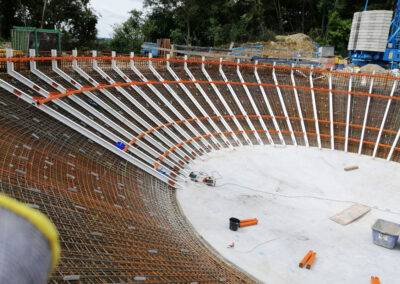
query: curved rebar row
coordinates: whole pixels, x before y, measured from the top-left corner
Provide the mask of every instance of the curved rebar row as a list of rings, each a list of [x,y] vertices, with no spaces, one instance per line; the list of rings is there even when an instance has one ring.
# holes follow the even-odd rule
[[[28,58],[12,58],[12,51],[8,50],[6,59],[0,59],[6,66],[6,72],[0,74],[0,101],[1,151],[0,183],[2,191],[37,208],[50,217],[60,231],[63,251],[61,262],[51,280],[55,282],[77,279],[90,283],[113,282],[214,282],[247,283],[253,281],[244,274],[227,266],[205,247],[193,233],[177,206],[173,189],[183,183],[191,169],[191,162],[219,149],[257,145],[287,145],[324,148],[347,151],[399,162],[400,98],[397,77],[280,66],[217,61],[154,58],[108,56],[78,56],[75,50],[71,56],[58,56],[54,50],[51,57],[35,57],[33,50]]]

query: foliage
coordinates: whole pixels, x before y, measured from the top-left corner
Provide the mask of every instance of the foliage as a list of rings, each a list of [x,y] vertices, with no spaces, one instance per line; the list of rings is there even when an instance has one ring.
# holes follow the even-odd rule
[[[216,46],[233,42],[237,43],[274,40],[275,33],[288,34],[301,32],[309,35],[321,45],[334,45],[337,53],[346,56],[347,52],[347,45],[353,13],[364,8],[365,0],[230,0],[144,0],[145,7],[150,9],[148,15],[144,20],[144,27],[153,27],[142,30],[147,41],[154,41],[158,38],[170,37],[173,42],[181,44],[206,45]],[[369,9],[386,9],[393,10],[396,0],[370,0]]]
[[[133,10],[129,12],[131,16],[122,25],[118,25],[114,27],[114,34],[109,46],[113,50],[122,53],[127,53],[132,51],[139,52],[143,41],[143,35],[142,30],[143,24],[142,13],[137,10]]]
[[[321,45],[334,45],[337,53],[346,56],[347,52],[347,45],[351,22],[354,12],[364,10],[365,0],[210,0],[144,0],[145,14],[141,11],[131,11],[129,19],[123,23],[114,27],[113,39],[109,42],[96,40],[96,26],[98,17],[93,9],[89,5],[90,0],[69,0],[0,0],[0,37],[9,39],[9,30],[14,25],[41,27],[43,4],[46,1],[47,5],[43,24],[44,28],[55,28],[63,30],[63,49],[77,48],[82,49],[96,48],[101,49],[113,49],[120,52],[139,51],[143,41],[155,42],[158,38],[170,38],[173,43],[207,46],[227,45],[232,41],[236,43],[274,40],[276,34],[306,33]],[[394,10],[397,0],[369,0],[369,9],[379,9]]]
[[[43,5],[45,1],[29,0],[0,0],[0,27],[1,37],[6,38],[10,38],[10,29],[14,26],[41,27],[49,29],[58,29],[62,31],[64,35],[64,49],[69,49],[77,47],[81,48],[86,46],[90,47],[96,39],[97,32],[96,27],[98,17],[95,13],[93,9],[89,7],[89,0],[46,0],[46,7],[42,22]]]
[[[347,53],[347,48],[348,40],[351,28],[351,20],[347,19],[345,20],[341,19],[338,12],[334,11],[329,17],[327,28],[327,39],[328,45],[334,46],[337,53],[345,56]]]

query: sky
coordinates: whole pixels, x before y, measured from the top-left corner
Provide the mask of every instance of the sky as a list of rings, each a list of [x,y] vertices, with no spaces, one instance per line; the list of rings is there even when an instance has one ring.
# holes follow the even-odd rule
[[[110,38],[112,34],[114,24],[120,24],[126,20],[127,20],[129,16],[128,13],[130,10],[135,9],[142,10],[143,0],[91,0],[91,6],[96,12],[99,16],[97,27],[98,33],[98,37],[103,38]]]

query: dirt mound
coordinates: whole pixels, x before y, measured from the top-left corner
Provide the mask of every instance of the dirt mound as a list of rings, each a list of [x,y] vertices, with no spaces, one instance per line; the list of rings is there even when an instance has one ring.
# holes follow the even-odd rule
[[[301,51],[312,52],[316,52],[316,46],[312,44],[312,39],[308,36],[302,33],[296,33],[298,34],[286,35],[280,35],[276,36],[276,41],[264,42],[249,43],[241,44],[241,46],[245,46],[257,44],[262,44],[265,48],[263,52],[262,51],[262,56],[285,58],[291,57],[294,55],[292,51],[294,50]],[[303,55],[303,57],[315,57],[312,55]],[[270,49],[280,49],[280,51],[275,51]],[[283,49],[289,51],[283,51]]]
[[[242,46],[257,45],[261,44],[268,48],[284,49],[316,52],[316,46],[312,44],[312,40],[309,36],[302,33],[296,33],[298,34],[286,35],[276,35],[276,41],[265,42],[261,42],[245,43],[239,45]]]
[[[376,64],[368,64],[360,68],[360,72],[363,73],[373,73],[375,70],[375,73],[386,73],[387,71],[387,70],[380,66]]]
[[[280,35],[276,36],[276,42],[270,42],[267,47],[276,48],[289,49],[305,51],[311,51],[315,52],[316,50],[316,46],[312,44],[312,39],[308,36],[304,34],[300,33],[284,36]]]
[[[0,49],[11,48],[11,42],[0,42]]]

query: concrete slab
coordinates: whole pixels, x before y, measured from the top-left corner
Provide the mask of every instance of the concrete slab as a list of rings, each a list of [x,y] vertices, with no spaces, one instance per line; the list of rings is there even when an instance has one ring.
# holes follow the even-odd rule
[[[197,231],[202,236],[223,256],[257,278],[266,283],[369,283],[372,275],[379,277],[382,283],[397,283],[400,278],[400,271],[395,266],[400,255],[400,244],[393,250],[373,245],[371,227],[378,218],[400,223],[400,164],[344,152],[300,147],[275,148],[271,147],[245,147],[235,150],[223,150],[211,153],[201,161],[192,162],[193,170],[206,172],[217,177],[217,187],[213,188],[187,181],[183,189],[178,190],[177,197],[184,213]],[[373,208],[365,216],[344,227],[328,218],[356,203],[365,205]],[[258,218],[258,225],[242,228],[235,232],[229,230],[229,217],[235,217],[241,219]],[[309,250],[317,251],[317,256],[310,270],[298,268],[299,263]],[[359,165],[359,170],[346,172],[342,169],[349,165]],[[236,242],[234,248],[227,248],[232,242]]]

